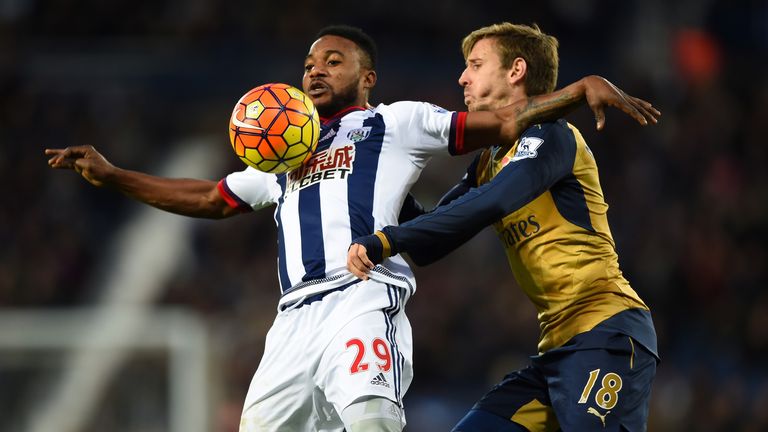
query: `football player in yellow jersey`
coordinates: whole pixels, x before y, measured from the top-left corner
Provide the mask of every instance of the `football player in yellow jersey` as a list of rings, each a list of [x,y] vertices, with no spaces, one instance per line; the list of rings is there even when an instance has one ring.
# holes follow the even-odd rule
[[[655,331],[649,309],[623,276],[607,219],[607,206],[600,186],[595,159],[578,130],[563,120],[530,126],[514,144],[486,149],[475,160],[462,181],[443,198],[437,208],[400,226],[388,226],[372,235],[355,239],[349,250],[348,268],[362,278],[378,263],[389,256],[405,252],[420,266],[433,262],[459,246],[489,224],[493,224],[505,248],[515,278],[537,309],[541,330],[539,352],[526,368],[511,373],[479,400],[453,431],[646,431],[650,393],[658,359]],[[469,111],[487,111],[555,89],[558,70],[557,40],[532,26],[504,23],[475,30],[462,41],[467,66],[459,79]]]

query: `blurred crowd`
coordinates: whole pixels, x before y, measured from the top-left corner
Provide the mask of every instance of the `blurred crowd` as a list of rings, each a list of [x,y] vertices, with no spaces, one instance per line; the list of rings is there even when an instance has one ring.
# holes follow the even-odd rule
[[[522,5],[509,2],[411,1],[401,9],[386,1],[354,2],[219,2],[208,0],[145,2],[50,1],[12,0],[0,2],[0,179],[8,188],[0,219],[0,308],[65,308],[92,304],[100,291],[94,275],[115,232],[142,207],[116,193],[91,187],[72,172],[54,172],[47,167],[43,148],[93,144],[117,165],[152,173],[184,139],[213,135],[224,166],[219,177],[244,167],[229,151],[225,126],[233,104],[242,93],[259,84],[276,81],[299,85],[303,57],[317,30],[328,24],[346,23],[362,27],[378,40],[380,51],[379,81],[371,101],[426,100],[455,110],[463,107],[457,79],[464,63],[459,48],[461,38],[475,28],[501,21],[538,24],[561,41],[560,86],[592,73],[606,76],[629,93],[651,101],[663,112],[659,126],[641,128],[621,113],[609,110],[606,130],[597,134],[590,111],[583,107],[567,118],[582,130],[597,159],[624,275],[653,310],[662,359],[653,391],[649,431],[768,431],[768,210],[768,144],[762,131],[768,122],[768,2],[747,0],[698,2],[554,0]],[[447,431],[486,389],[535,353],[538,331],[534,309],[518,290],[494,233],[488,230],[441,262],[416,271],[419,289],[407,308],[414,332],[416,377],[405,400],[410,431]],[[236,431],[241,403],[258,362],[278,298],[275,229],[270,210],[221,221],[196,223],[193,233],[192,264],[180,269],[166,282],[159,305],[183,306],[204,318],[216,342],[217,393],[211,409],[215,432]],[[460,178],[469,158],[434,160],[413,192],[427,207]],[[26,375],[9,372],[0,365],[0,431],[8,408],[25,392]],[[119,378],[111,391],[146,400],[156,387],[136,385],[142,380]],[[117,417],[100,416],[87,430],[131,431]],[[159,425],[164,421],[162,410],[149,410]]]

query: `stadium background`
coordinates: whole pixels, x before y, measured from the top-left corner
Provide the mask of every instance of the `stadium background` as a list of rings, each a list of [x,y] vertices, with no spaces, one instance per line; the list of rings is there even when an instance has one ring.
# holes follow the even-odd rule
[[[31,430],[67,369],[67,350],[33,346],[23,319],[10,319],[39,311],[77,311],[103,304],[105,285],[119,263],[127,229],[147,209],[115,193],[91,187],[73,173],[49,170],[42,149],[92,143],[118,166],[158,173],[195,143],[205,148],[203,171],[212,180],[243,167],[228,148],[226,125],[232,105],[243,92],[261,83],[277,81],[299,85],[303,57],[318,28],[335,22],[360,26],[373,35],[380,47],[379,81],[371,101],[426,100],[454,110],[463,106],[456,80],[463,67],[459,44],[462,36],[477,27],[501,21],[536,22],[561,41],[560,86],[592,73],[607,77],[632,94],[651,100],[663,113],[659,126],[642,129],[617,111],[609,111],[606,131],[597,134],[586,107],[567,117],[583,131],[597,158],[623,271],[654,312],[662,358],[653,393],[649,431],[768,431],[768,188],[765,128],[768,121],[768,9],[766,1],[550,0],[535,2],[476,2],[412,0],[399,6],[383,0],[363,2],[218,2],[210,0],[134,2],[0,0],[0,174],[6,197],[0,211],[0,314],[5,332],[24,340],[0,345],[0,431]],[[482,392],[534,352],[538,331],[532,306],[520,295],[493,234],[487,231],[432,268],[416,268],[419,290],[407,309],[414,329],[416,378],[406,399],[410,431],[446,431]],[[274,316],[278,292],[275,268],[275,232],[270,210],[224,221],[212,222],[169,216],[167,226],[184,225],[172,242],[158,241],[154,250],[179,242],[156,289],[136,304],[149,304],[149,310],[180,310],[203,325],[208,338],[205,398],[210,426],[199,430],[235,431],[242,400],[261,353],[265,333]],[[125,352],[122,363],[106,376],[79,431],[168,431],[170,413],[168,352],[157,349]],[[429,206],[461,175],[468,160],[434,160],[413,193]],[[196,171],[181,166],[180,175],[194,176]],[[73,392],[64,398],[73,402],[85,394]]]

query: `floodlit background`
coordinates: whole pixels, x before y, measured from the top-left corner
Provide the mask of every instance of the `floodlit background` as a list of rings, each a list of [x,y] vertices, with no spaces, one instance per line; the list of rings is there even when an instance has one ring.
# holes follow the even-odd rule
[[[653,392],[649,431],[768,431],[768,177],[765,130],[768,118],[768,2],[747,0],[667,1],[549,0],[534,2],[412,0],[398,4],[383,0],[361,2],[168,0],[155,2],[74,0],[64,1],[0,0],[0,175],[5,195],[0,213],[0,431],[236,431],[243,397],[262,353],[265,334],[275,314],[278,295],[275,230],[270,209],[222,221],[206,221],[165,214],[108,191],[92,187],[72,172],[49,170],[43,148],[93,144],[116,165],[162,175],[217,179],[244,166],[230,151],[226,126],[233,105],[242,93],[259,84],[278,81],[300,86],[303,58],[318,29],[328,24],[345,23],[362,27],[377,40],[380,50],[379,82],[371,101],[426,100],[454,110],[463,108],[457,78],[463,68],[459,40],[474,28],[502,21],[537,24],[561,40],[560,86],[592,73],[605,76],[630,93],[652,101],[663,113],[659,126],[642,128],[615,110],[608,111],[607,130],[596,134],[591,113],[584,107],[567,118],[583,131],[597,158],[615,239],[626,276],[654,311],[662,358]],[[410,431],[447,431],[493,383],[534,355],[538,333],[534,310],[517,288],[494,234],[488,230],[437,265],[416,269],[419,289],[407,308],[414,329],[416,378],[405,399]],[[428,207],[461,177],[469,158],[433,160],[413,192]]]

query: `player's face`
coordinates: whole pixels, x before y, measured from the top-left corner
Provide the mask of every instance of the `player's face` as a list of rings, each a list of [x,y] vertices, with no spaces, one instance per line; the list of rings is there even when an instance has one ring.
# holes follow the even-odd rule
[[[478,41],[473,47],[466,61],[466,67],[459,79],[459,83],[464,89],[464,101],[469,111],[483,111],[501,108],[512,103],[513,92],[508,77],[508,71],[502,67],[500,56],[496,48],[494,39],[485,38]]]
[[[303,90],[310,98],[318,110],[319,114],[324,117],[330,116],[349,106],[365,106],[367,102],[366,77],[371,71],[361,66],[361,52],[355,43],[349,40],[338,36],[326,35],[314,42],[304,62],[304,73],[302,82]]]

